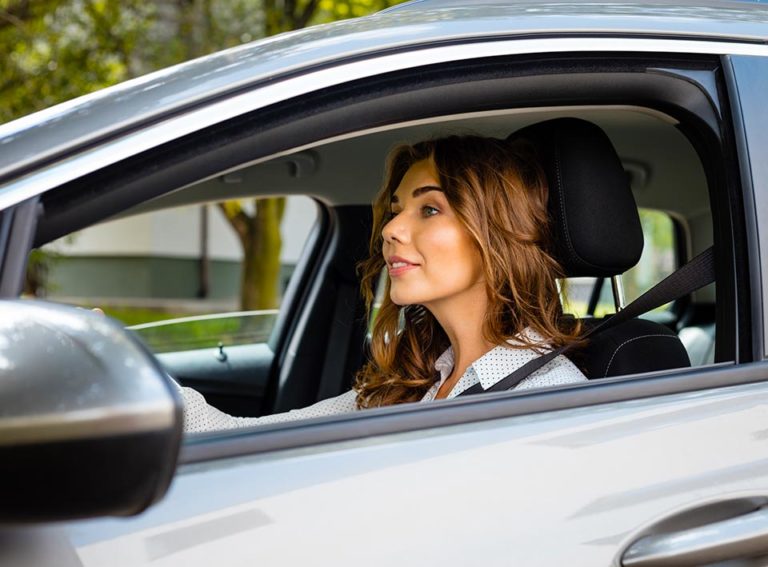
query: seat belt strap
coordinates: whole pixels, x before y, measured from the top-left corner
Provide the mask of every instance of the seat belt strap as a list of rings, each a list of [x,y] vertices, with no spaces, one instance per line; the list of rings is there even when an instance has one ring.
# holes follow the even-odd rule
[[[714,249],[710,247],[637,298],[623,309],[605,320],[585,334],[583,338],[588,338],[686,295],[715,281]],[[495,384],[484,390],[479,382],[456,396],[470,395],[482,392],[491,392],[509,390],[514,388],[527,377],[544,366],[558,356],[570,349],[571,345],[566,345],[536,358],[523,365]]]

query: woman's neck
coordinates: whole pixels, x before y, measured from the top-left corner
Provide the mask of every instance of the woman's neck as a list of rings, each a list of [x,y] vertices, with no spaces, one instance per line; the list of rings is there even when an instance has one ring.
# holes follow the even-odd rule
[[[447,335],[454,353],[454,365],[453,370],[444,384],[446,391],[441,388],[441,393],[447,394],[472,363],[492,349],[495,345],[487,341],[483,336],[483,326],[488,303],[487,297],[483,284],[460,296],[453,296],[448,300],[441,302],[435,302],[425,306],[432,313]]]

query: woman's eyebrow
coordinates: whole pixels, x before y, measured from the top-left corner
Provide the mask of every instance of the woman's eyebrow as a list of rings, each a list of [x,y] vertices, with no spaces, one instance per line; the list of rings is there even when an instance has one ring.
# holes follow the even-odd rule
[[[414,189],[412,193],[412,198],[418,197],[428,192],[433,191],[438,191],[443,192],[442,188],[438,186],[427,185]],[[397,195],[393,194],[390,201],[390,205],[397,203],[399,203],[399,199]]]
[[[443,192],[442,188],[438,186],[423,186],[413,190],[412,195],[414,198],[431,191],[436,191]]]

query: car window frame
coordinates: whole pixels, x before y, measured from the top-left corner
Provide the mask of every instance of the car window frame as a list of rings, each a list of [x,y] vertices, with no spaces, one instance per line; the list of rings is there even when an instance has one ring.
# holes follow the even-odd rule
[[[768,263],[762,261],[760,250],[768,250],[768,230],[758,230],[759,224],[758,211],[765,211],[767,206],[765,192],[755,189],[768,187],[768,163],[762,155],[755,155],[753,148],[768,148],[768,118],[765,114],[765,101],[755,94],[768,85],[768,56],[728,54],[722,57],[725,87],[728,91],[730,118],[727,122],[729,133],[733,140],[731,159],[735,161],[743,190],[743,204],[746,227],[744,259],[749,271],[748,281],[750,298],[750,307],[761,321],[761,325],[753,325],[754,331],[749,347],[754,360],[762,360],[768,357],[768,311],[765,307],[763,290],[768,289]]]

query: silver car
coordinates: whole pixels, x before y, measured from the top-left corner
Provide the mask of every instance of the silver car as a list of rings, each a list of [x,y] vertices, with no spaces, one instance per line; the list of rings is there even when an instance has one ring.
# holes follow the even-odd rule
[[[227,50],[66,103],[0,127],[0,510],[0,564],[12,566],[379,565],[764,565],[768,554],[768,399],[764,295],[768,278],[760,253],[768,248],[768,180],[768,6],[755,2],[546,2],[417,0],[376,15],[292,33]],[[354,267],[365,253],[371,201],[377,190],[386,153],[394,143],[467,130],[500,138],[531,124],[558,117],[584,118],[606,131],[630,179],[638,208],[665,216],[666,274],[713,245],[717,282],[646,315],[671,330],[685,347],[691,365],[614,376],[560,388],[472,396],[229,431],[182,436],[182,405],[165,373],[202,391],[213,404],[247,416],[287,411],[347,390],[364,356],[366,328]],[[19,299],[28,251],[110,219],[215,201],[263,195],[308,195],[319,210],[266,341],[153,353],[134,333],[97,314],[40,300]],[[596,316],[602,280],[572,282],[588,292],[581,317]]]

